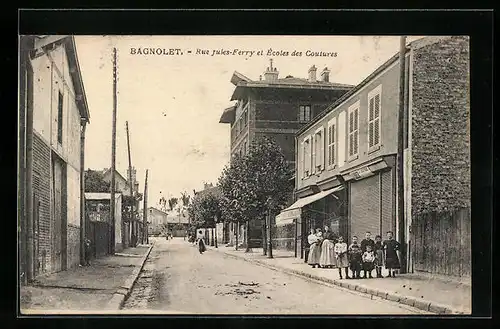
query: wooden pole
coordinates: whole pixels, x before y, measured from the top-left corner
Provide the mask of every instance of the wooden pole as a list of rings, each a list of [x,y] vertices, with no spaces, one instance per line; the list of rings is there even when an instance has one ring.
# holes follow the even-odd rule
[[[26,245],[26,278],[29,283],[34,277],[34,223],[33,190],[33,123],[34,119],[33,114],[33,98],[32,96],[33,82],[31,70],[32,70],[29,56],[29,50],[32,46],[30,41],[26,46],[25,61],[27,65],[26,70],[26,114],[26,129],[25,133],[26,153],[26,166],[25,175],[26,184],[25,193],[26,207],[25,211]]]
[[[143,199],[144,197],[143,208],[143,223],[144,235],[146,243],[147,244],[149,244],[148,228],[147,215],[147,193],[148,173],[148,169],[146,169],[145,181],[144,188],[144,192]]]
[[[400,51],[399,55],[400,69],[399,94],[398,134],[398,142],[397,165],[397,179],[398,209],[398,221],[399,241],[401,245],[400,253],[401,257],[401,266],[400,273],[406,273],[406,255],[405,232],[405,223],[404,192],[404,118],[405,106],[404,108],[405,66],[406,44],[406,37],[402,36],[400,39]]]
[[[112,144],[111,167],[111,183],[110,212],[111,218],[110,251],[111,255],[115,253],[115,191],[116,188],[115,183],[115,176],[116,168],[115,164],[116,160],[116,127],[117,105],[117,71],[116,48],[113,48],[113,103],[112,126]]]
[[[87,123],[85,119],[81,119],[81,131],[80,160],[80,263],[82,266],[86,264],[85,255],[85,247],[86,231],[85,208],[85,168],[84,163],[85,141],[85,137],[86,123]]]
[[[126,127],[127,143],[128,153],[129,171],[129,175],[130,195],[132,200],[131,205],[131,216],[132,238],[132,246],[135,247],[136,245],[136,234],[134,216],[134,202],[133,198],[134,194],[133,192],[134,185],[132,171],[131,153],[130,148],[129,130],[128,121],[126,121]]]

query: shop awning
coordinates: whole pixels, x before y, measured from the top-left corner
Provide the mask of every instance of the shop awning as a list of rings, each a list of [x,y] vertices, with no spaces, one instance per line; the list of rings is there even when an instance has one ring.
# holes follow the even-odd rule
[[[294,219],[299,218],[301,214],[301,209],[305,206],[321,199],[327,196],[344,189],[344,186],[339,186],[332,189],[326,190],[307,197],[302,198],[298,200],[290,206],[282,211],[279,215],[276,216],[276,225],[281,226],[292,223]],[[335,195],[334,197],[338,199]]]

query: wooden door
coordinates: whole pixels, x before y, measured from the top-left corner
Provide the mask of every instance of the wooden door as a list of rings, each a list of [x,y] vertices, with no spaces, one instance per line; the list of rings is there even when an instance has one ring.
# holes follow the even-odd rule
[[[60,162],[54,159],[53,164],[53,217],[52,240],[52,268],[53,272],[62,271],[62,167]]]

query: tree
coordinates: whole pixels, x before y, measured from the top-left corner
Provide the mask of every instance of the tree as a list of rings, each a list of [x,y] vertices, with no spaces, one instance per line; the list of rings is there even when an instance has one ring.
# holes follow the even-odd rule
[[[85,171],[85,177],[84,175],[85,183],[85,192],[104,193],[109,193],[110,191],[110,184],[103,179],[103,175],[101,172],[92,170],[88,169],[90,170]]]
[[[175,206],[176,206],[178,202],[178,198],[174,197],[172,197],[168,199],[168,202],[169,210],[173,210]]]
[[[186,193],[188,192],[184,192],[182,193],[181,194],[181,199],[183,206],[188,207],[190,202],[190,196]]]
[[[252,142],[248,155],[242,157],[238,156],[232,159],[230,165],[225,167],[218,182],[222,195],[222,215],[225,220],[235,221],[239,223],[246,223],[248,233],[249,222],[253,217],[265,221],[265,216],[268,211],[272,214],[279,212],[286,204],[293,188],[289,181],[293,174],[293,170],[286,161],[281,149],[273,140],[265,137]],[[247,234],[247,250],[249,247],[249,234]]]

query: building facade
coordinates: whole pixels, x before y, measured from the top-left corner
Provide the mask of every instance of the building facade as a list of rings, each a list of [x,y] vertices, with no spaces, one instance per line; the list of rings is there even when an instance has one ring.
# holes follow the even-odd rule
[[[19,125],[24,134],[20,138],[20,153],[23,157],[20,168],[20,197],[23,210],[20,214],[21,234],[21,276],[26,276],[28,281],[42,274],[61,271],[78,265],[81,260],[83,202],[82,187],[84,128],[89,121],[89,113],[76,51],[75,42],[73,36],[23,36],[21,42],[21,52],[20,120]]]
[[[468,67],[468,39],[461,37],[427,37],[408,44],[405,54],[403,140],[404,158],[404,218],[398,219],[397,184],[397,173],[400,62],[397,53],[357,86],[329,107],[327,111],[297,133],[296,172],[295,182],[297,201],[276,218],[277,226],[287,233],[286,238],[293,241],[294,249],[303,257],[305,253],[307,232],[312,228],[327,226],[350,242],[353,235],[363,236],[366,231],[385,237],[386,231],[393,231],[397,239],[403,236],[404,254],[409,255],[406,270],[412,271],[420,266],[422,271],[433,271],[415,263],[413,256],[422,254],[423,242],[418,247],[412,239],[430,239],[422,229],[418,238],[411,220],[423,214],[434,213],[438,218],[446,212],[470,209],[470,191]],[[447,234],[463,238],[458,253],[466,258],[470,251],[466,236],[471,234],[465,229],[461,231],[448,230]],[[464,215],[461,220],[470,225],[470,218]],[[398,230],[404,226],[404,233]]]
[[[165,212],[161,210],[154,207],[149,207],[148,210],[148,233],[151,235],[158,235],[162,233],[163,233],[164,225],[168,224],[167,223],[167,218],[168,214]]]
[[[288,162],[293,166],[295,162],[295,133],[302,127],[324,111],[326,107],[339,98],[354,86],[330,82],[329,70],[325,67],[321,74],[321,78],[317,79],[317,68],[313,65],[309,70],[307,79],[288,76],[280,78],[277,68],[273,64],[271,59],[270,65],[264,73],[264,79],[252,80],[238,72],[234,72],[230,83],[236,85],[230,101],[236,101],[235,105],[224,110],[219,122],[230,124],[231,156],[246,154],[252,142],[264,136],[274,140],[281,148]],[[260,246],[262,242],[262,229],[260,220],[252,220],[250,224],[250,243],[254,246]],[[247,233],[243,232],[243,236]]]

